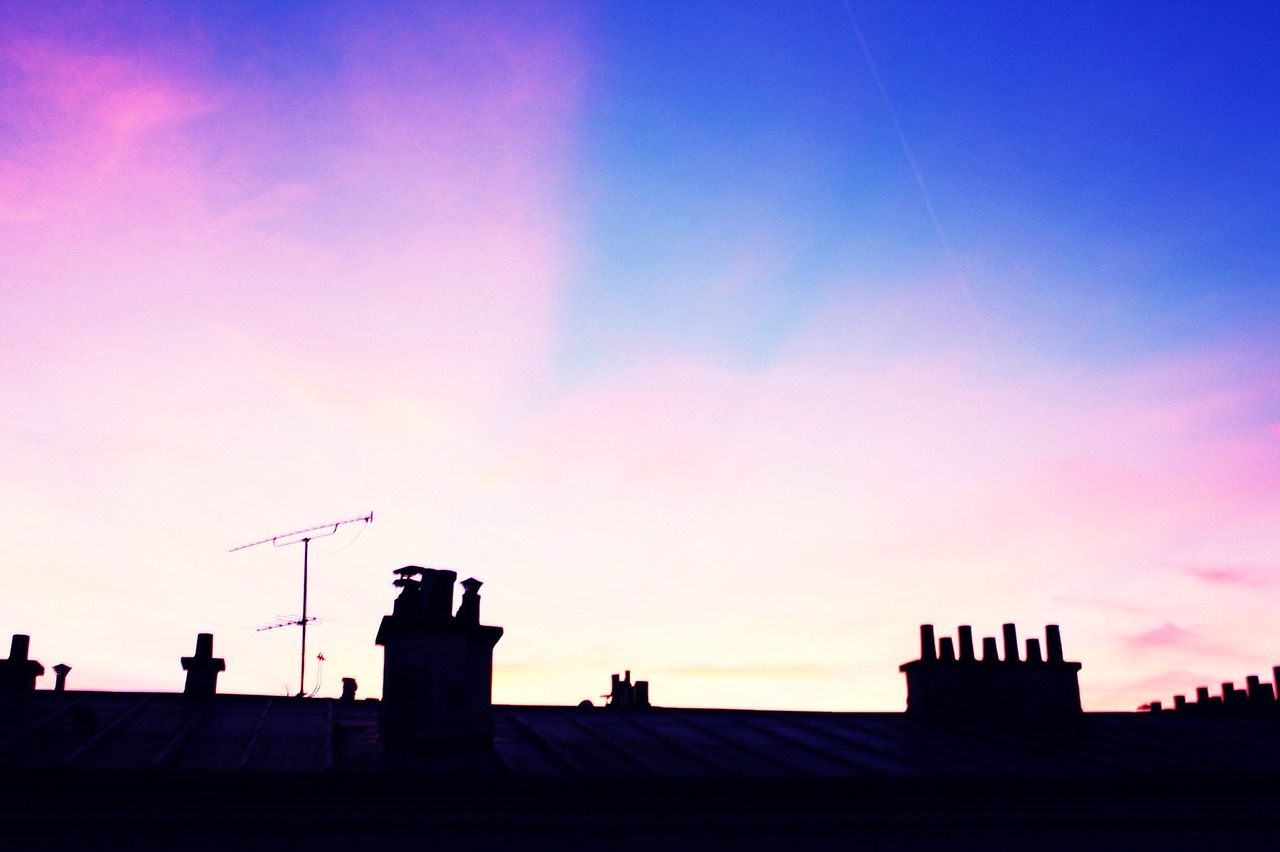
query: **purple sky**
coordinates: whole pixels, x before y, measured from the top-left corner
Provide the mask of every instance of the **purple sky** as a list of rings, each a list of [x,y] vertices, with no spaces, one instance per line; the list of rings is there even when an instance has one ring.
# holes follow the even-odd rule
[[[1068,659],[1081,660],[1085,707],[1122,709],[1275,665],[1274,591],[1280,580],[1280,412],[1277,110],[1279,16],[1270,4],[1166,5],[1157,21],[1146,4],[720,3],[112,4],[0,2],[0,445],[3,452],[0,631],[30,633],[36,659],[73,665],[72,687],[178,689],[197,631],[215,632],[225,692],[296,690],[297,632],[252,629],[299,609],[301,547],[226,550],[278,532],[375,511],[375,524],[313,543],[310,648],[325,655],[321,695],[355,675],[365,696],[380,691],[376,622],[392,604],[391,569],[409,563],[484,579],[482,619],[508,629],[496,652],[495,701],[569,704],[604,692],[614,670],[649,679],[659,705],[896,710],[906,695],[897,664],[915,658],[919,623],[992,635],[1014,620],[1024,636],[1061,623]]]

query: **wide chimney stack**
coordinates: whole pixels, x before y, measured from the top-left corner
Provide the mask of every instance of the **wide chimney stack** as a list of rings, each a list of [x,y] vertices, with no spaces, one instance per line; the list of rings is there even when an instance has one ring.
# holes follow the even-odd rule
[[[998,657],[996,637],[984,637],[982,641],[982,660],[975,659],[971,626],[959,627],[960,654],[955,653],[951,637],[937,638],[932,624],[920,627],[922,646],[920,658],[899,667],[906,674],[908,690],[907,712],[914,715],[1006,719],[1012,714],[1041,717],[1071,716],[1081,713],[1078,677],[1081,663],[1064,661],[1060,628],[1056,625],[1047,626],[1043,654],[1040,638],[1027,638],[1025,660],[1019,656],[1016,625],[1003,624],[1004,658]]]

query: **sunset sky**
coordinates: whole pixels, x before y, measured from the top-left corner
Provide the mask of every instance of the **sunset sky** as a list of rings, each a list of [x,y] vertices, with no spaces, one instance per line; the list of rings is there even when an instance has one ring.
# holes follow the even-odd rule
[[[65,3],[6,0],[0,11],[0,636],[29,632],[33,658],[72,665],[71,688],[179,690],[197,632],[214,632],[224,692],[296,692],[298,632],[253,629],[300,610],[302,546],[228,549],[292,529],[375,512],[311,546],[309,653],[323,652],[322,696],[353,675],[364,697],[381,693],[377,623],[393,603],[392,568],[417,563],[483,579],[482,621],[507,628],[496,650],[495,702],[570,704],[607,692],[610,673],[630,669],[663,705],[846,710],[901,709],[921,622],[993,636],[1009,620],[1027,637],[1060,623],[1068,659],[1079,660],[1085,709],[1126,709],[1280,665],[1280,6],[1269,2],[866,2]]]

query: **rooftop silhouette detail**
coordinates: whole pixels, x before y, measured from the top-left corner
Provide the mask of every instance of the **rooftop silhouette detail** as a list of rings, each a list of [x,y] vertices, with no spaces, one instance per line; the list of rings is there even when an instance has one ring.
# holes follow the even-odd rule
[[[394,585],[400,590],[390,615],[383,617],[375,642],[384,648],[383,696],[379,714],[379,734],[384,750],[404,756],[432,752],[484,749],[491,747],[494,731],[491,709],[493,648],[503,635],[502,627],[480,625],[480,581],[473,578],[462,581],[464,592],[456,614],[452,613],[456,572],[409,566],[395,570]]]
[[[1211,715],[1280,717],[1280,702],[1276,699],[1280,691],[1280,665],[1272,668],[1273,683],[1263,683],[1258,675],[1247,675],[1245,690],[1237,689],[1232,681],[1221,684],[1221,695],[1210,695],[1208,686],[1197,687],[1194,701],[1188,701],[1185,695],[1175,695],[1173,708],[1165,708],[1162,701],[1153,701],[1139,709],[1154,713],[1174,711],[1185,713]]]
[[[1043,655],[1039,637],[1027,639],[1025,658],[1019,654],[1016,625],[1003,624],[1004,654],[1000,655],[995,637],[983,637],[981,660],[975,654],[972,628],[966,625],[958,628],[958,644],[950,637],[935,638],[933,624],[920,626],[921,657],[898,667],[906,675],[908,684],[907,713],[924,715],[1005,716],[1011,714],[1079,714],[1081,710],[1078,677],[1081,663],[1064,661],[1060,628],[1056,625],[1047,625]]]
[[[184,693],[191,696],[205,697],[215,695],[218,675],[226,669],[225,659],[213,657],[213,635],[209,633],[200,633],[197,637],[196,649],[193,656],[181,658],[182,668],[187,672]]]
[[[637,681],[633,684],[631,680],[631,673],[628,669],[623,677],[615,673],[611,677],[611,691],[607,699],[606,707],[615,710],[639,710],[651,708],[649,700],[649,681]]]
[[[27,692],[34,691],[36,678],[44,674],[44,666],[38,662],[29,658],[30,636],[23,634],[13,634],[11,642],[11,647],[8,658],[0,661],[0,698]]]

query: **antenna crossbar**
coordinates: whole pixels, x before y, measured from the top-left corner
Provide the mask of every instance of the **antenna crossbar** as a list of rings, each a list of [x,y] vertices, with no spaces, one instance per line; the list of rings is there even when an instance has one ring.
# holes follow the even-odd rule
[[[292,531],[246,544],[231,548],[228,552],[234,552],[267,543],[276,543],[277,541],[305,533],[332,527],[336,533],[336,527],[349,523],[360,521],[371,524],[373,517],[373,511],[364,516],[360,516]]]

